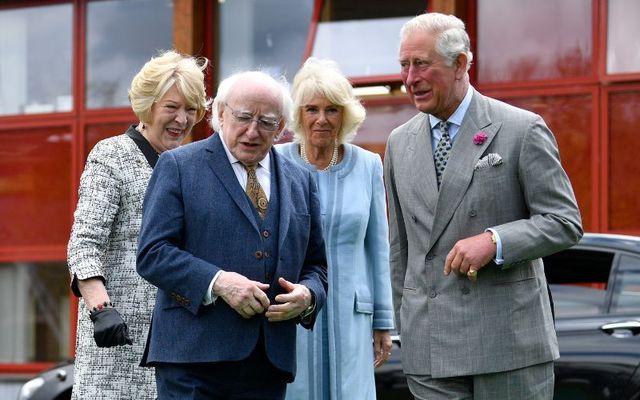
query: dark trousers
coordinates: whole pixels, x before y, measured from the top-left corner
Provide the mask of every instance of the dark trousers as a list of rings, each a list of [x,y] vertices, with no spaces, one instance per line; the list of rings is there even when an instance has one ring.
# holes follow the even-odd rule
[[[267,358],[264,349],[263,340],[259,340],[257,346],[248,358],[240,361],[186,364],[168,363],[158,363],[155,368],[156,381],[158,392],[158,400],[278,400],[282,400],[285,396],[287,375],[272,365]]]

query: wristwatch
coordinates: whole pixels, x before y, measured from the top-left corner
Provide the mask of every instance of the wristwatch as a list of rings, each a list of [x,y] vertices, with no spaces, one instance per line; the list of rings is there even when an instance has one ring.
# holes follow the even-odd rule
[[[495,245],[497,245],[497,239],[495,233],[493,231],[489,231],[491,234],[491,242]]]

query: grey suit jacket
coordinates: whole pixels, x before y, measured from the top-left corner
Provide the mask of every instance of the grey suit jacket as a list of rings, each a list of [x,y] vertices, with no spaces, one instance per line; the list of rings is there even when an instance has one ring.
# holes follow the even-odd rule
[[[385,171],[390,217],[391,270],[396,324],[402,336],[403,367],[406,373],[439,377],[470,375],[510,370],[553,360],[559,356],[541,257],[573,245],[582,235],[580,215],[569,180],[561,165],[555,139],[540,116],[483,96],[474,90],[471,104],[464,118],[452,149],[441,187],[438,192],[427,114],[421,113],[393,131],[388,141],[385,159]],[[494,228],[501,237],[505,262],[501,267],[491,263],[479,271],[476,284],[456,275],[443,276],[445,257],[458,240],[481,233],[488,228]],[[474,144],[473,137],[482,132],[488,137],[482,144]]]

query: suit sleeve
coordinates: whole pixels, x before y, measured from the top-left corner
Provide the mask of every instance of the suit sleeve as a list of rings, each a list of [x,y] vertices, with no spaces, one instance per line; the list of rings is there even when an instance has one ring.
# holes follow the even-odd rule
[[[328,285],[327,274],[327,264],[324,240],[322,231],[320,205],[317,187],[309,172],[305,171],[307,174],[309,198],[310,226],[309,238],[304,263],[302,267],[299,283],[305,285],[312,291],[315,298],[316,306],[313,314],[299,322],[305,329],[312,329],[318,312],[322,308],[326,301]]]
[[[164,152],[158,161],[151,178],[145,197],[137,260],[137,272],[146,280],[175,299],[192,313],[196,315],[212,279],[220,268],[181,249],[185,233],[184,226],[185,205],[183,201],[182,186],[190,183],[181,181],[180,168],[172,152]]]
[[[372,276],[374,308],[373,321],[373,329],[394,329],[389,263],[389,244],[388,227],[382,163],[378,155],[375,155],[371,162],[372,166],[372,193],[368,224],[365,239],[365,246],[367,266]]]
[[[583,234],[579,209],[569,179],[561,165],[558,148],[554,137],[540,116],[536,116],[529,126],[522,143],[518,168],[521,187],[530,218],[515,221],[494,227],[500,236],[503,246],[504,268],[526,261],[546,256],[575,244]]]
[[[384,161],[385,183],[387,192],[389,212],[390,269],[396,330],[401,334],[400,308],[402,301],[402,297],[408,259],[408,247],[407,238],[401,206],[398,199],[393,166],[393,132],[387,144]]]

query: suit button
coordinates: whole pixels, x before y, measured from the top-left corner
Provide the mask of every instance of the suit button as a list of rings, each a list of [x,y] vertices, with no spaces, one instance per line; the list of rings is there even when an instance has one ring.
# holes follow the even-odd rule
[[[430,298],[434,298],[437,297],[437,293],[436,291],[432,289],[432,291],[431,289],[428,295]]]
[[[433,260],[434,256],[432,253],[428,253],[425,258],[426,258],[427,261],[429,261]]]
[[[269,281],[271,280],[271,274],[267,272],[265,275],[266,280]]]
[[[416,216],[412,216],[412,219],[414,223],[417,222],[417,217]]]
[[[256,251],[255,254],[254,253],[256,259],[262,259],[263,257],[264,256],[262,251]]]
[[[462,294],[465,295],[466,295],[470,293],[470,291],[469,287],[465,286],[464,285],[461,289]]]
[[[262,235],[264,238],[268,238],[270,236],[270,232],[268,230],[264,230],[262,231]]]
[[[475,217],[477,214],[475,210],[471,210],[470,212],[469,210],[469,216],[471,217]]]

